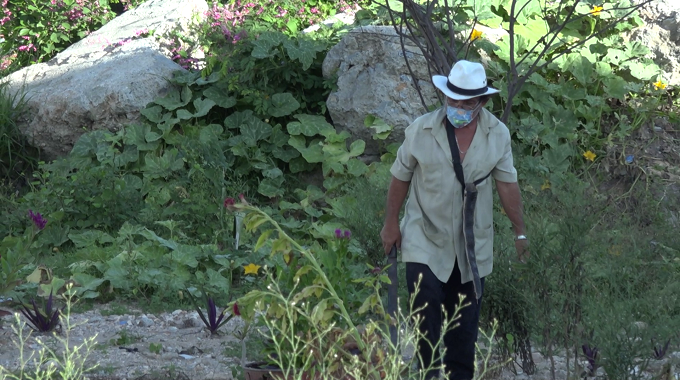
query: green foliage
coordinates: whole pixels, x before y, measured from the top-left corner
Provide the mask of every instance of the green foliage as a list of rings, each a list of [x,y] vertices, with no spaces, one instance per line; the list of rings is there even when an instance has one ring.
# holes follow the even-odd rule
[[[47,61],[61,51],[98,29],[116,16],[111,7],[112,2],[124,4],[125,8],[139,4],[144,0],[123,0],[117,1],[101,0],[88,0],[84,1],[66,0],[45,1],[37,0],[22,0],[3,3],[3,18],[0,24],[0,34],[6,39],[0,46],[0,57],[16,54],[7,70],[12,71],[30,64]]]
[[[18,179],[22,175],[26,175],[32,172],[38,165],[36,150],[30,147],[25,137],[21,133],[17,124],[18,117],[25,111],[25,95],[10,92],[8,82],[4,81],[0,83],[0,180],[9,181]]]
[[[568,183],[525,199],[527,228],[531,233],[531,257],[527,265],[508,263],[514,253],[500,254],[493,276],[488,277],[485,307],[487,321],[499,320],[499,334],[512,334],[514,343],[528,337],[536,348],[549,358],[559,350],[568,354],[568,360],[573,360],[574,348],[586,344],[599,349],[600,357],[598,363],[603,367],[609,379],[625,378],[636,367],[636,379],[644,371],[653,352],[649,341],[666,341],[678,327],[675,297],[669,295],[680,286],[677,280],[678,262],[668,258],[678,256],[678,249],[670,248],[649,252],[650,237],[666,242],[674,241],[672,230],[665,231],[666,222],[654,218],[654,234],[648,237],[646,228],[633,219],[617,212],[615,204],[600,196],[592,186],[587,186],[572,176]],[[507,355],[521,355],[521,347],[515,344],[508,347]],[[649,213],[655,213],[652,202],[640,206]],[[523,366],[533,364],[520,356]],[[504,241],[496,241],[500,247],[504,247]],[[571,372],[580,375],[578,368]]]

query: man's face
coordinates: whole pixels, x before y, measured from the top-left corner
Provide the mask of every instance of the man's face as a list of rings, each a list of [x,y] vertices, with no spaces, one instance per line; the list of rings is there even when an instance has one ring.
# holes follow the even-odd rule
[[[477,97],[465,100],[456,100],[447,97],[447,104],[452,107],[458,108],[460,109],[471,110],[475,109],[480,103],[480,98]]]

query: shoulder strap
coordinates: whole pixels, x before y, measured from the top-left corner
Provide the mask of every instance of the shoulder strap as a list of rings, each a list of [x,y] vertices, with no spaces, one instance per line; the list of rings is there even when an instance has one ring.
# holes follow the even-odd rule
[[[465,183],[464,174],[461,162],[459,149],[455,135],[454,128],[448,119],[449,118],[444,117],[445,127],[448,139],[449,146],[451,151],[452,157],[453,166],[456,177],[458,181],[464,189],[465,187]],[[464,191],[461,193],[464,194]]]

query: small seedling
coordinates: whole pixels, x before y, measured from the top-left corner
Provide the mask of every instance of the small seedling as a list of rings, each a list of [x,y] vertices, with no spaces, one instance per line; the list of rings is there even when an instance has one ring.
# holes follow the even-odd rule
[[[119,346],[123,346],[135,343],[135,342],[139,341],[139,338],[133,335],[128,334],[127,330],[124,329],[119,332],[119,337],[116,339],[111,339],[110,342],[113,345]]]
[[[40,332],[48,332],[54,330],[59,323],[59,318],[63,309],[59,309],[53,310],[53,295],[51,291],[49,297],[43,306],[42,310],[38,307],[35,299],[32,300],[32,304],[33,308],[31,310],[25,303],[21,311],[26,318],[30,321],[32,325],[31,327]]]
[[[159,354],[162,352],[162,344],[158,343],[150,343],[149,347],[149,351],[152,353]]]
[[[206,317],[195,299],[188,290],[186,292],[199,315],[199,316],[206,326],[211,333],[211,334],[215,334],[220,327],[226,323],[235,316],[232,314],[225,318],[225,313],[227,310],[226,306],[218,316],[217,312],[217,308],[215,303],[213,299],[206,294],[205,299],[208,316]]]

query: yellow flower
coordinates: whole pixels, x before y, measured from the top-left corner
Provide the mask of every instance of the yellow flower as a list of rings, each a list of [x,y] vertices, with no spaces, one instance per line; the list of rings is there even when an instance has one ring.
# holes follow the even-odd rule
[[[598,6],[594,6],[590,13],[595,16],[599,16],[601,12],[603,9],[603,7]]]
[[[656,90],[661,90],[666,89],[667,85],[660,80],[659,80],[655,83],[653,83],[654,86]]]
[[[596,154],[589,150],[583,154],[583,156],[584,158],[590,161],[594,161],[594,160],[597,156]]]
[[[470,39],[472,41],[474,41],[481,38],[483,34],[481,31],[474,29],[473,30],[471,34]]]
[[[620,245],[613,245],[615,246],[611,246],[608,250],[609,254],[615,256],[620,256],[622,252],[622,246]]]
[[[262,267],[259,265],[257,265],[253,263],[251,263],[246,266],[244,266],[245,271],[244,275],[251,274],[257,275],[259,270]]]
[[[551,186],[550,181],[546,179],[544,183],[541,187],[541,190],[546,190],[551,188]]]

